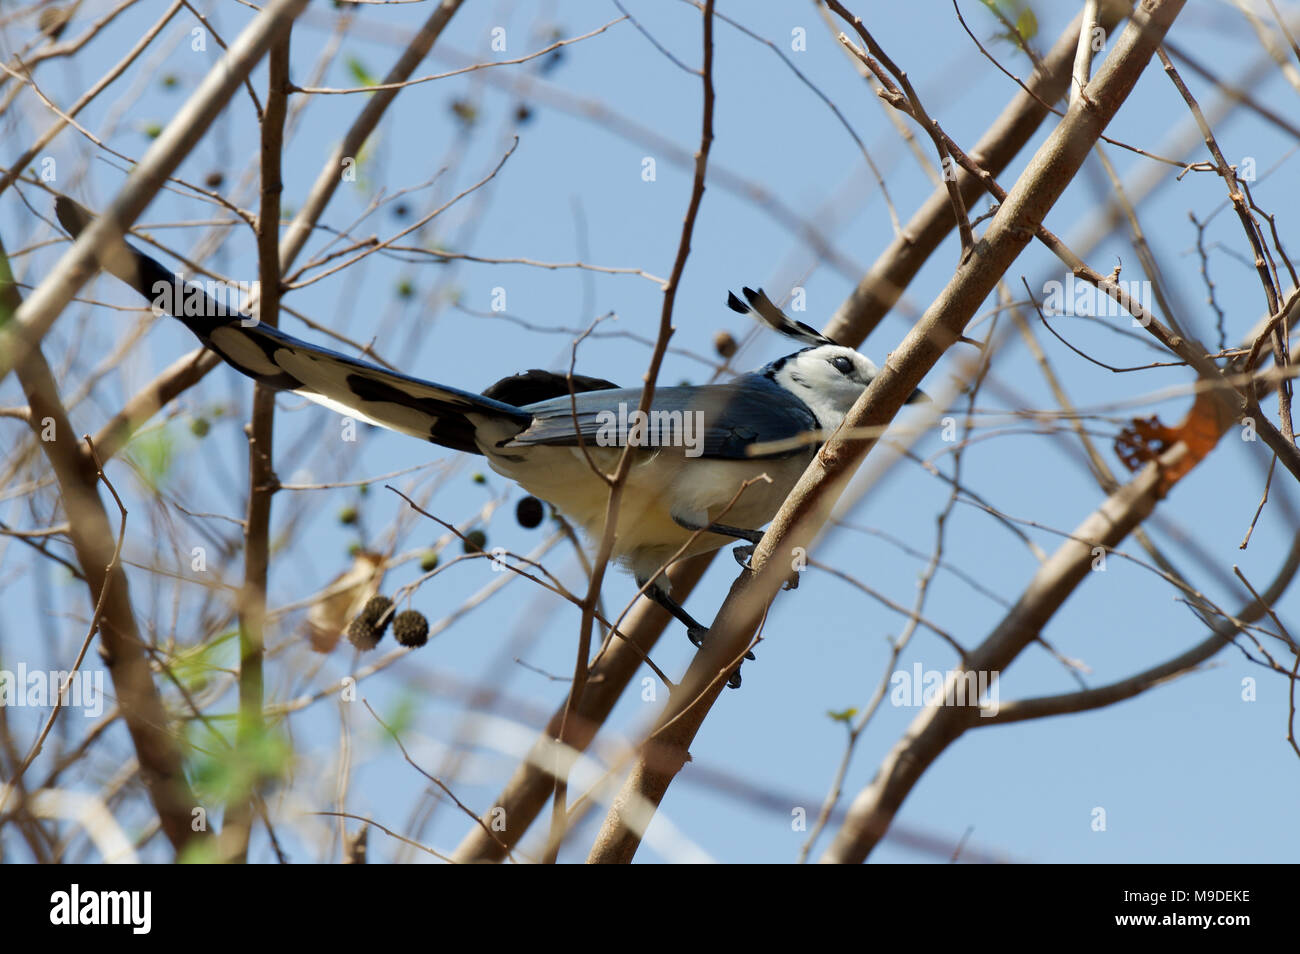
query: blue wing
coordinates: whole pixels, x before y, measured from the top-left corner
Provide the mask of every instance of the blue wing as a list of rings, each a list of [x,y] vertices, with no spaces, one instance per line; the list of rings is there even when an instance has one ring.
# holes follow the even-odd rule
[[[789,439],[818,429],[816,418],[804,403],[757,371],[726,383],[694,387],[656,388],[650,413],[664,415],[665,422],[678,413],[700,415],[692,419],[699,424],[691,433],[702,439],[701,457],[727,459],[751,459],[748,449],[756,443]],[[577,446],[579,433],[586,444],[597,445],[604,426],[608,436],[610,421],[629,420],[641,401],[640,389],[593,390],[531,404],[520,409],[532,415],[532,423],[503,446],[556,445]],[[755,457],[784,457],[804,452],[803,446]],[[613,431],[616,440],[602,442],[622,447],[626,432]]]

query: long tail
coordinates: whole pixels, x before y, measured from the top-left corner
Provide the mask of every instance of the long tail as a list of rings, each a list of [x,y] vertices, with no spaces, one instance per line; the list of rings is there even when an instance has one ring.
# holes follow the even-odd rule
[[[170,272],[154,259],[119,239],[112,248],[100,251],[101,266],[151,302],[184,323],[203,343],[242,373],[270,387],[291,391],[343,414],[460,451],[480,453],[474,438],[479,424],[489,419],[522,430],[529,425],[532,416],[511,404],[393,372],[308,343],[242,314],[231,314],[228,306],[211,298],[200,286],[187,284],[181,274]],[[94,218],[90,212],[64,196],[57,197],[55,207],[59,221],[75,238]]]

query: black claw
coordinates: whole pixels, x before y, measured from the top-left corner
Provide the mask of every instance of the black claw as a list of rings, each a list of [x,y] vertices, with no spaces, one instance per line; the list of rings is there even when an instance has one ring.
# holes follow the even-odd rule
[[[701,648],[709,632],[708,628],[701,626],[687,625],[687,636],[695,647]],[[729,675],[728,686],[734,689],[741,685],[740,669],[738,668]],[[757,660],[755,655],[751,649],[744,654],[744,660]]]
[[[737,563],[744,569],[751,569],[750,564],[750,560],[756,547],[746,544],[735,548],[732,552]]]

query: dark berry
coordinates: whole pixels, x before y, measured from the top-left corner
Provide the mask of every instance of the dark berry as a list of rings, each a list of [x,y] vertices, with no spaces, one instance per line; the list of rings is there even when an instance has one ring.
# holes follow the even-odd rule
[[[519,524],[526,529],[533,529],[541,524],[544,514],[544,509],[540,500],[532,496],[526,496],[519,501],[516,507],[516,517]]]
[[[428,621],[422,613],[414,610],[405,610],[397,615],[393,622],[394,635],[396,639],[402,646],[411,647],[421,647],[427,642],[429,629]]]

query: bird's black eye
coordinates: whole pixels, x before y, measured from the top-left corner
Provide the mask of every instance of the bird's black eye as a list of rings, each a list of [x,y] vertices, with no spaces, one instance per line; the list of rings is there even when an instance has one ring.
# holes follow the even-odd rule
[[[831,361],[832,365],[841,373],[845,375],[851,374],[853,370],[853,365],[850,359],[844,356],[838,356]]]

